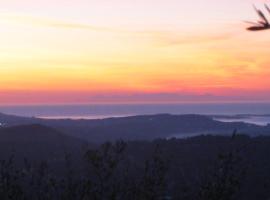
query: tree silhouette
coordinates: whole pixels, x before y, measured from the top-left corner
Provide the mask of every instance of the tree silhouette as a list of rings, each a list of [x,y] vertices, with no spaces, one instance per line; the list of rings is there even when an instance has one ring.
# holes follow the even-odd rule
[[[266,16],[262,10],[258,9],[254,6],[253,6],[260,19],[256,22],[246,22],[252,24],[253,26],[248,27],[247,30],[252,31],[260,31],[270,29],[270,25],[268,20]],[[265,8],[270,15],[270,9],[265,3]]]

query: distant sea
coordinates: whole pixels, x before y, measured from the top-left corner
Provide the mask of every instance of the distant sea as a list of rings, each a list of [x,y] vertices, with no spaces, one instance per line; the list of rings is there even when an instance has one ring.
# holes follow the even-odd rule
[[[69,118],[74,119],[99,119],[113,117],[121,117],[139,115],[159,114],[163,113],[176,114],[191,114],[214,115],[227,115],[225,116],[241,115],[233,118],[224,118],[220,117],[216,120],[225,121],[244,121],[261,125],[265,125],[270,123],[270,103],[201,103],[203,104],[195,103],[181,103],[177,104],[100,104],[78,105],[29,105],[25,106],[21,105],[17,106],[0,106],[0,112],[7,114],[22,116],[33,117],[57,119]]]

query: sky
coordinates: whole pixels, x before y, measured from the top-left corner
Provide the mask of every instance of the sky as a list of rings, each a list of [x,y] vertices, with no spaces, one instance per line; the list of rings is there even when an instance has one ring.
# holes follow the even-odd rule
[[[248,25],[244,23],[245,20],[256,21],[258,17],[252,7],[252,3],[261,8],[266,1],[259,0],[198,0],[194,1],[186,0],[53,0],[0,0],[0,104],[54,104],[87,103],[177,102],[262,101],[266,102],[270,101],[270,58],[269,53],[270,31],[255,32],[249,32],[245,30]]]

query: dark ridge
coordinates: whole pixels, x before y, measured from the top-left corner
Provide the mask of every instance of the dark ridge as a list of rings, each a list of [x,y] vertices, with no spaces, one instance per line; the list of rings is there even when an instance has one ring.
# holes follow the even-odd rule
[[[19,117],[10,115],[0,114],[0,122],[2,127],[6,127],[22,125],[38,124],[51,127],[61,133],[74,137],[86,140],[92,143],[102,143],[108,141],[114,141],[119,139],[130,140],[153,140],[158,138],[185,137],[204,134],[225,135],[230,135],[236,128],[239,133],[246,134],[251,136],[264,135],[269,135],[270,131],[270,126],[261,126],[240,122],[222,122],[214,120],[214,116],[209,116],[192,114],[182,115],[161,114],[153,115],[145,115],[125,117],[101,119],[80,119],[76,120],[68,119],[46,119]]]
[[[20,158],[26,157],[36,159],[63,160],[66,153],[76,154],[80,152],[82,148],[86,143],[85,141],[69,136],[53,128],[38,124],[32,124],[28,125],[22,125],[11,127],[4,127],[0,128],[0,154],[2,157],[9,156],[13,154]]]

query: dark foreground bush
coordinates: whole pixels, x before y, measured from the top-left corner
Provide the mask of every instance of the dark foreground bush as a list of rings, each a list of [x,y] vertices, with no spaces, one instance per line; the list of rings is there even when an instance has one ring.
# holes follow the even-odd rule
[[[142,199],[156,200],[163,199],[165,192],[165,177],[167,168],[167,164],[162,158],[158,148],[153,153],[151,157],[145,161],[143,165],[138,165],[131,160],[125,153],[126,145],[124,142],[116,142],[115,144],[107,143],[102,145],[99,149],[91,150],[87,150],[84,156],[83,165],[84,169],[77,173],[72,167],[73,163],[70,157],[66,155],[66,162],[63,174],[56,174],[55,170],[49,168],[46,162],[43,162],[38,165],[32,165],[25,159],[24,164],[19,167],[14,161],[14,157],[11,157],[9,160],[0,162],[0,200],[22,200],[26,199],[45,200],[61,199],[66,200],[93,200]]]
[[[252,170],[248,173],[248,167],[243,158],[242,150],[234,147],[242,147],[238,143],[231,145],[230,139],[221,139],[226,143],[223,153],[212,154],[219,156],[212,156],[211,152],[197,152],[198,147],[202,149],[203,140],[207,139],[207,145],[211,146],[212,140],[216,143],[219,138],[205,137],[199,139],[193,139],[192,144],[188,140],[184,142],[172,140],[170,141],[162,140],[151,143],[152,147],[144,142],[125,143],[121,141],[114,143],[105,143],[98,148],[86,150],[81,160],[75,159],[71,156],[67,154],[64,159],[64,165],[57,166],[49,164],[53,162],[30,162],[25,159],[21,162],[17,162],[15,157],[0,162],[0,200],[7,200],[119,200],[190,200],[235,200],[246,199],[242,189],[245,185],[246,177],[253,175]],[[212,161],[204,165],[204,160],[195,160],[198,165],[194,165],[194,155],[192,158],[186,157],[174,157],[180,155],[180,151],[185,153],[181,155],[202,154],[197,159],[213,157]],[[184,184],[184,178],[179,178],[177,174],[181,174],[188,177],[191,181],[194,174],[195,180],[189,184]],[[268,187],[266,183],[263,191],[262,199],[266,200],[269,194],[266,192]],[[174,156],[168,152],[175,152]],[[189,160],[191,164],[184,164]],[[267,181],[267,177],[265,176],[265,184]],[[190,149],[196,150],[192,153]],[[249,140],[244,137],[244,141]],[[176,149],[180,147],[181,151]],[[201,172],[197,175],[197,171]]]

